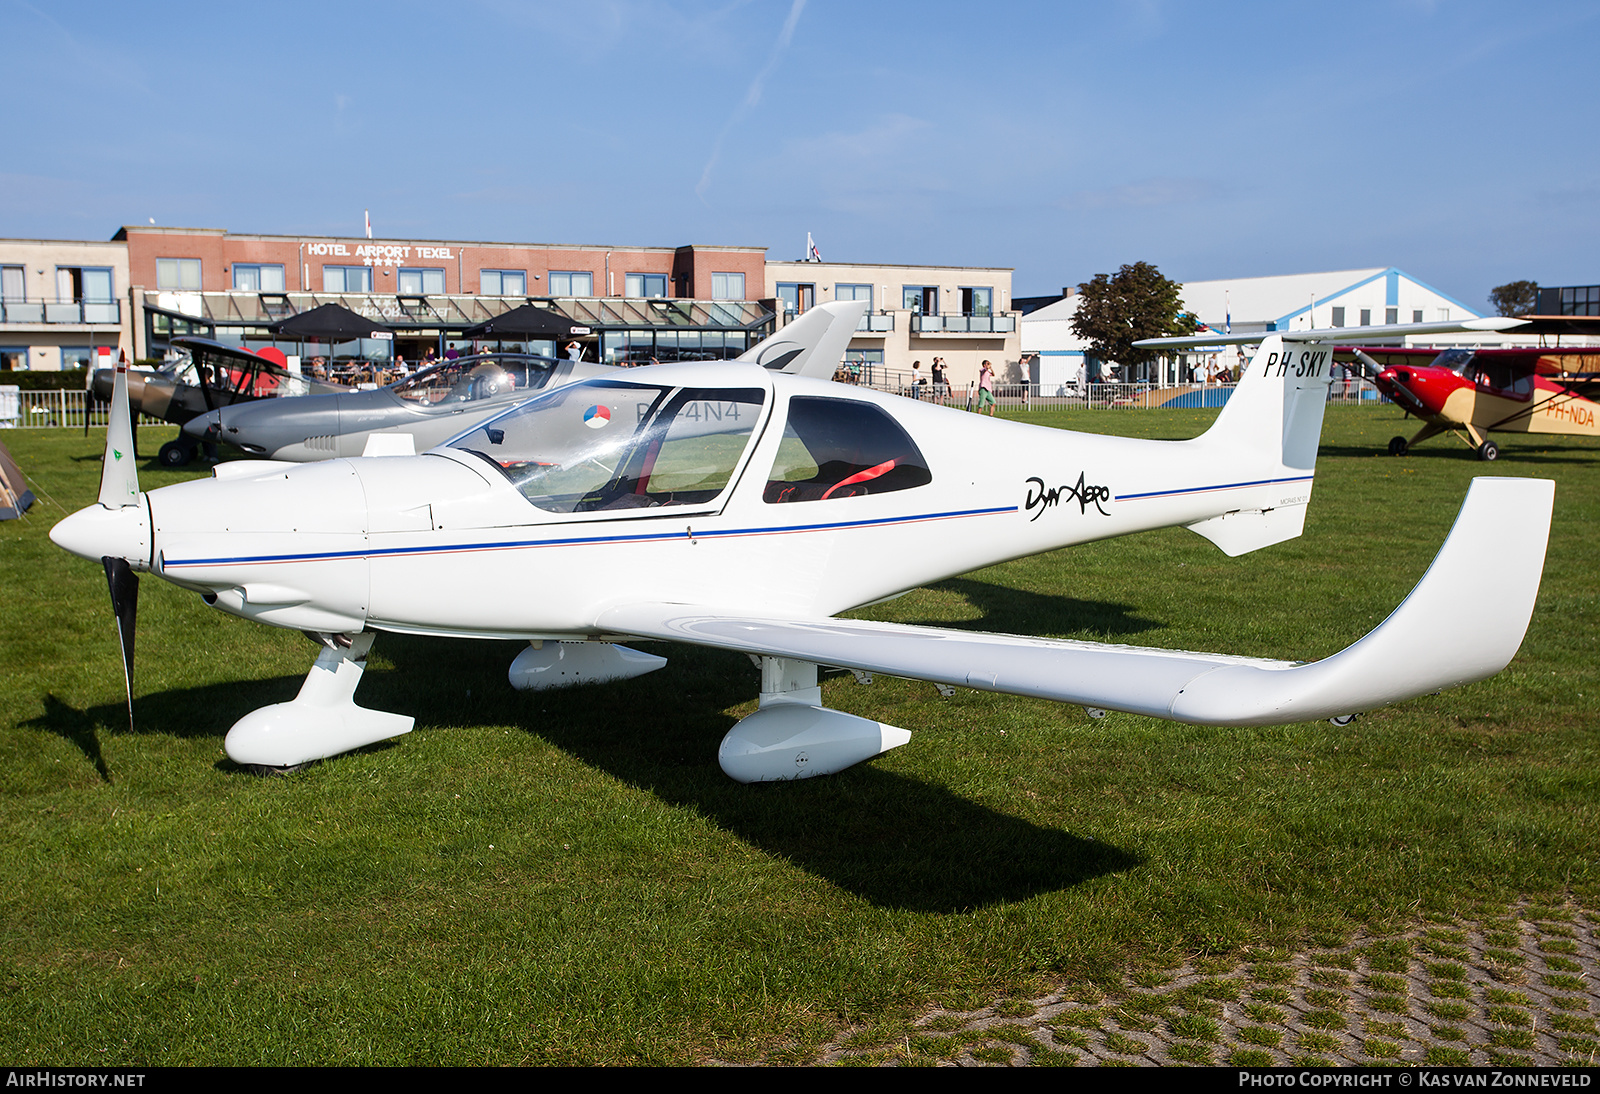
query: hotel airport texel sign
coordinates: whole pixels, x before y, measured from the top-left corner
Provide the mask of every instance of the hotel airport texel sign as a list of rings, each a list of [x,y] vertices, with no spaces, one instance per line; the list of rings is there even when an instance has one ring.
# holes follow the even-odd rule
[[[388,244],[366,243],[355,244],[318,242],[305,244],[305,254],[310,257],[357,259],[364,265],[371,267],[391,267],[404,264],[410,260],[456,260],[459,256],[448,247],[428,246],[417,244]],[[390,320],[400,318],[403,314],[397,303],[387,303],[381,306],[366,304],[355,310],[366,318]]]
[[[353,245],[321,242],[305,244],[306,256],[324,257],[357,258],[365,265],[391,267],[412,259],[423,260],[455,260],[458,256],[447,247],[425,246],[414,244],[378,244],[370,243]]]

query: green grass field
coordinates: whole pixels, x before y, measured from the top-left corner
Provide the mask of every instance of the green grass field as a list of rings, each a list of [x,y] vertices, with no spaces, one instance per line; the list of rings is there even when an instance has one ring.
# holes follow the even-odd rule
[[[871,610],[874,618],[1278,657],[1323,657],[1362,635],[1398,604],[1430,563],[1474,474],[1554,477],[1557,507],[1539,605],[1519,657],[1495,679],[1372,713],[1341,729],[1324,722],[1244,730],[1180,726],[1117,713],[1093,722],[1078,708],[879,677],[869,686],[830,676],[828,704],[911,729],[911,744],[838,776],[789,785],[737,786],[719,772],[717,741],[755,702],[757,674],[744,656],[669,646],[666,670],[619,685],[543,694],[512,692],[504,676],[518,645],[380,636],[358,700],[418,718],[412,735],[278,779],[245,775],[223,757],[223,733],[249,709],[292,698],[316,651],[302,636],[233,619],[159,579],[143,579],[132,733],[102,572],[47,542],[49,525],[95,497],[103,433],[9,431],[2,438],[42,496],[27,518],[0,526],[5,688],[0,694],[0,814],[7,860],[0,895],[0,1053],[10,1064],[368,1064],[687,1063],[711,1059],[804,1061],[848,1025],[892,1035],[923,1007],[966,1008],[1061,981],[1123,986],[1141,970],[1258,947],[1332,946],[1361,928],[1390,929],[1431,913],[1478,913],[1524,897],[1600,908],[1596,522],[1600,517],[1600,442],[1507,436],[1492,467],[1446,437],[1400,461],[1378,453],[1409,425],[1391,408],[1330,408],[1305,536],[1234,560],[1182,529],[1094,544],[968,574]],[[1168,439],[1198,434],[1212,411],[1102,411],[1033,413],[1038,424]],[[1457,617],[1438,619],[1439,630],[1474,626],[1470,589]],[[145,489],[195,475],[143,466]],[[153,455],[162,431],[143,429],[140,448]],[[1490,591],[1501,560],[1483,559]]]

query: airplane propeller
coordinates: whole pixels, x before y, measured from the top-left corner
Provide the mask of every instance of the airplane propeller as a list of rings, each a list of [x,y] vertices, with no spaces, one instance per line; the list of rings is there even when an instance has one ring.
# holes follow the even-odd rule
[[[1382,366],[1370,356],[1358,348],[1353,348],[1353,357],[1362,367],[1363,371],[1369,374],[1370,378],[1375,381],[1383,370]]]
[[[112,608],[117,624],[124,665],[130,729],[132,725],[132,677],[139,582],[131,562],[149,557],[150,527],[145,498],[140,489],[136,472],[126,366],[118,365],[115,375],[98,503],[73,514],[52,529],[51,538],[60,545],[90,558],[99,556],[105,571]]]
[[[130,731],[133,727],[132,694],[132,678],[139,581],[126,559],[105,555],[102,560],[107,579],[112,608],[116,621],[123,658]]]

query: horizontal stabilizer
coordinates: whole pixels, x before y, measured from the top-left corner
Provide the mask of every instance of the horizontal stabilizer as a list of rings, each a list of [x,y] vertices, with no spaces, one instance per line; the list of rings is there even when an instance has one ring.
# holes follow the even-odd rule
[[[609,609],[597,622],[606,632],[682,642],[1136,713],[1197,724],[1228,725],[1278,724],[1351,714],[1491,676],[1508,664],[1522,642],[1538,592],[1553,505],[1554,483],[1550,480],[1475,478],[1453,529],[1427,573],[1403,604],[1372,632],[1336,655],[1308,664],[1127,646],[955,631],[855,620],[796,620],[729,617],[681,605],[635,604]],[[1483,559],[1495,560],[1495,579],[1484,581],[1479,572]]]

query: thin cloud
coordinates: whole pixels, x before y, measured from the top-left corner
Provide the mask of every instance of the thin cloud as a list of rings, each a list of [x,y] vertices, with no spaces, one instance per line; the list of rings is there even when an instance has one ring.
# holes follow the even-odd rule
[[[1205,180],[1186,178],[1156,178],[1105,189],[1079,191],[1069,195],[1058,204],[1069,209],[1147,208],[1199,201],[1214,196],[1218,188]]]
[[[791,8],[767,61],[751,82],[744,98],[729,118],[719,133],[695,190],[697,196],[704,202],[704,194],[710,183],[713,170],[720,155],[724,141],[733,128],[738,123],[759,103],[765,81],[776,68],[791,41],[794,31],[805,6],[806,0],[793,0]]]

